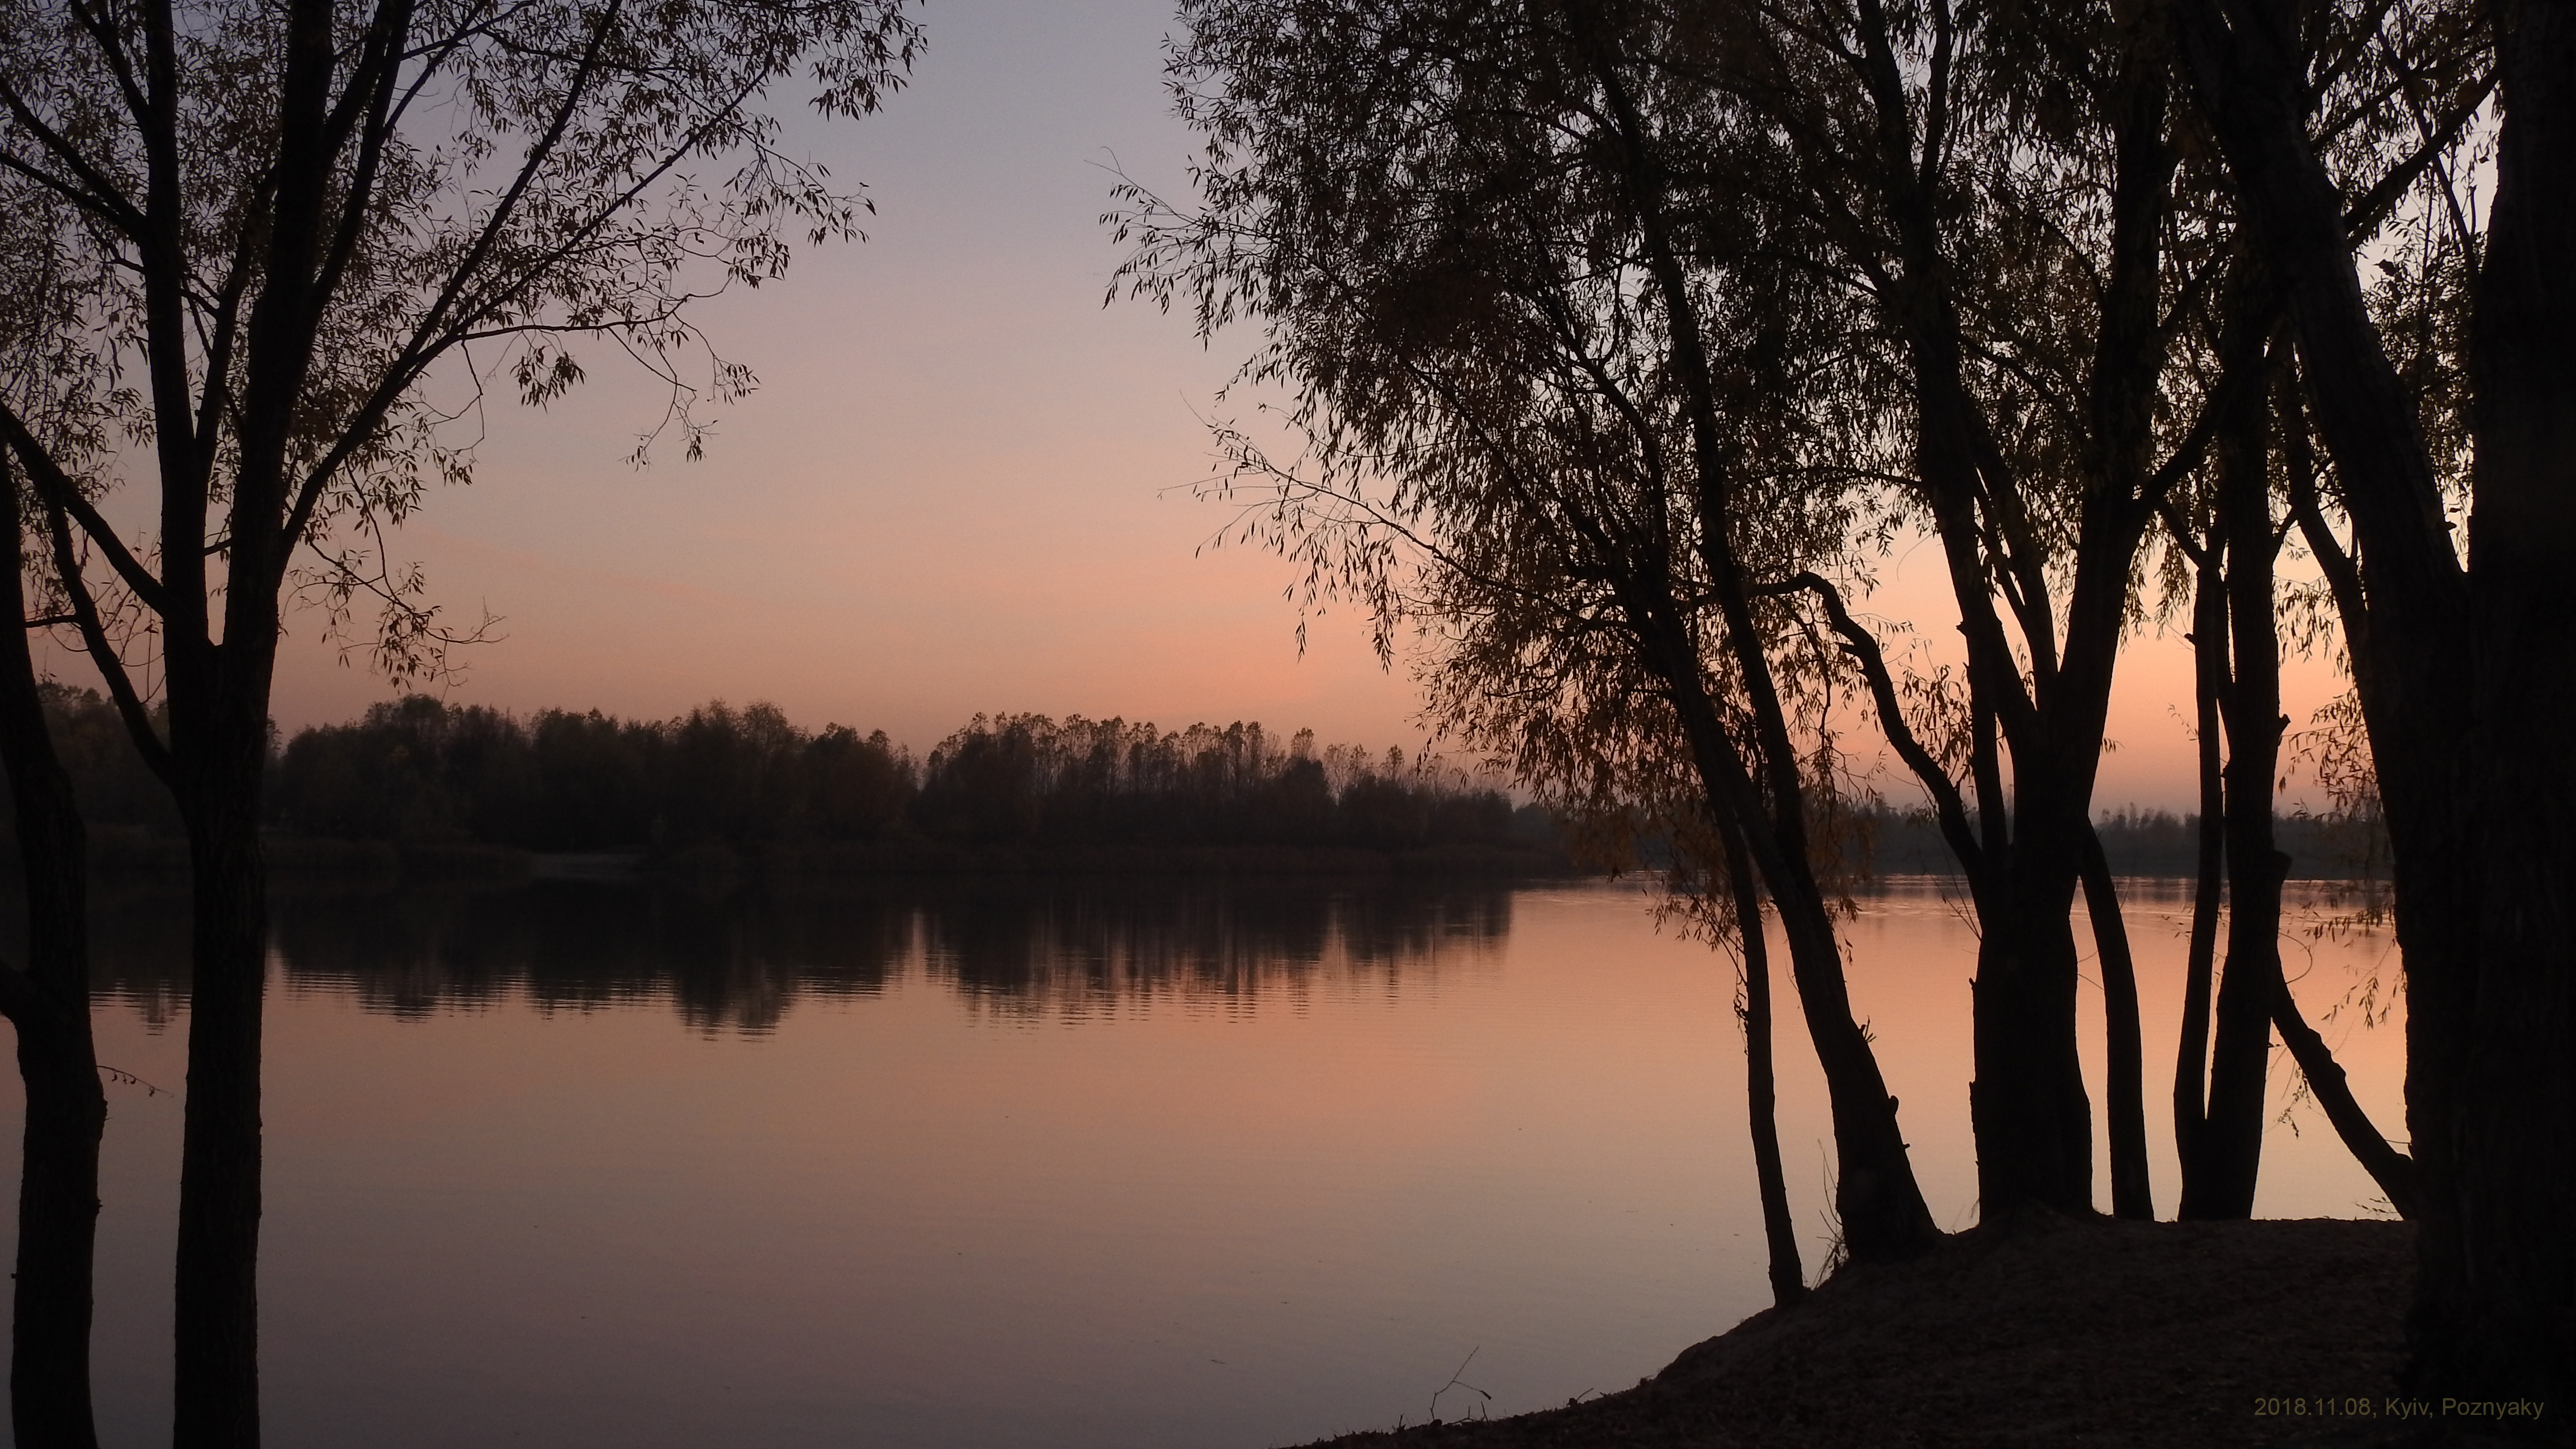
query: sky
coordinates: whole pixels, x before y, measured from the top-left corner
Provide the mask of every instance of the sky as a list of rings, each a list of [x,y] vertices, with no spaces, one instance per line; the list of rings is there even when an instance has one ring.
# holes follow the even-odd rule
[[[1104,296],[1122,251],[1101,221],[1119,170],[1167,195],[1184,196],[1192,138],[1168,113],[1161,73],[1169,0],[933,0],[920,11],[931,42],[911,84],[879,115],[854,122],[792,121],[791,141],[874,200],[865,244],[806,251],[783,280],[720,298],[698,316],[722,352],[760,374],[758,391],[725,409],[700,461],[667,444],[641,469],[626,457],[662,407],[650,382],[609,355],[589,358],[590,381],[542,413],[495,400],[473,485],[440,490],[395,538],[452,620],[498,615],[495,640],[468,649],[448,699],[525,711],[556,705],[662,718],[711,699],[773,701],[802,726],[845,723],[925,750],[979,711],[1121,716],[1165,725],[1246,720],[1379,748],[1426,741],[1406,664],[1381,670],[1359,617],[1343,610],[1311,622],[1301,654],[1291,564],[1252,547],[1210,547],[1230,515],[1190,490],[1210,473],[1209,419],[1230,414],[1218,394],[1255,339],[1236,331],[1203,348],[1186,319]],[[2188,646],[2150,631],[2125,660],[2096,804],[2186,808],[2193,797]],[[291,617],[273,707],[285,729],[345,719],[397,691],[360,658],[343,659],[311,612]],[[1867,614],[1930,621],[1923,637],[1940,641],[1941,557],[1927,546],[1887,559]],[[2339,688],[2322,663],[2294,663],[2286,692],[2294,729]]]

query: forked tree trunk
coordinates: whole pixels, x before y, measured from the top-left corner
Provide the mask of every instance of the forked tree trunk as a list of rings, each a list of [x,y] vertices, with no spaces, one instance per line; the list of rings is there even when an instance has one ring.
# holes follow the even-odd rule
[[[1649,660],[1673,694],[1711,815],[1726,834],[1745,842],[1782,922],[1802,1014],[1827,1084],[1838,1170],[1833,1194],[1846,1251],[1855,1262],[1889,1262],[1916,1256],[1937,1242],[1940,1235],[1922,1196],[1898,1122],[1898,1102],[1888,1091],[1869,1038],[1852,1014],[1838,938],[1803,846],[1786,848],[1754,805],[1755,789],[1700,680],[1696,657],[1668,614],[1648,645]]]
[[[2143,27],[2126,29],[2108,102],[2117,141],[2110,211],[2112,245],[2086,402],[2091,461],[2066,595],[2063,643],[2052,637],[2049,568],[2029,538],[1996,552],[1994,539],[2015,532],[2020,485],[1968,388],[1967,344],[1941,241],[1940,203],[1913,179],[1912,143],[1884,160],[1896,188],[1891,213],[1902,239],[1903,277],[1894,309],[1912,355],[1917,464],[1960,608],[1976,709],[2002,725],[2015,768],[2010,849],[1988,851],[1994,886],[1980,901],[1981,937],[1973,1007],[1975,1075],[1970,1096],[1982,1215],[1997,1219],[2030,1202],[2072,1215],[2092,1212],[2092,1122],[2075,1036],[2079,955],[2069,921],[2127,607],[2130,575],[2152,511],[2153,414],[2166,339],[2159,323],[2160,223],[2173,169],[2164,74]],[[1911,124],[1900,67],[1882,29],[1866,39],[1882,135],[1905,135]],[[2006,637],[1993,601],[1998,570],[2015,575],[2020,648]]]
[[[1741,839],[1726,843],[1726,870],[1743,952],[1748,1115],[1768,1251],[1768,1274],[1776,1306],[1786,1307],[1804,1297],[1803,1267],[1787,1199],[1776,1121],[1776,1096],[1769,972],[1761,900]]]
[[[25,1110],[12,1318],[11,1417],[20,1449],[94,1449],[96,1441],[91,1393],[90,1352],[99,1159],[106,1107],[95,1056],[87,998],[85,830],[47,729],[24,628],[21,495],[15,471],[0,463],[0,532],[9,549],[0,596],[10,636],[0,643],[0,751],[12,790],[28,912],[28,959],[23,969],[1,963],[0,1000],[15,1028]]]

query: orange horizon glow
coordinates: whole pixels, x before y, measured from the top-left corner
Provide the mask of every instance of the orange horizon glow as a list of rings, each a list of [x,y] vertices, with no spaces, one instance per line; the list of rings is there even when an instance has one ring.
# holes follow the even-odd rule
[[[475,486],[438,491],[397,538],[453,622],[499,615],[499,641],[469,649],[446,698],[526,713],[549,706],[665,719],[712,700],[773,702],[804,728],[845,723],[925,751],[980,711],[1121,717],[1171,728],[1245,720],[1367,747],[1421,749],[1429,736],[1405,661],[1381,670],[1354,608],[1312,619],[1301,656],[1292,565],[1253,546],[1207,547],[1234,515],[1191,494],[1213,459],[1207,421],[1250,418],[1252,402],[1219,398],[1256,334],[1240,327],[1203,350],[1184,317],[1102,297],[1122,253],[1099,222],[1116,169],[1180,195],[1193,140],[1166,112],[1159,44],[1170,18],[1162,0],[1099,6],[942,13],[930,59],[883,114],[849,125],[795,121],[793,138],[876,201],[867,244],[803,254],[783,281],[716,299],[699,317],[724,353],[757,369],[762,387],[721,417],[702,462],[684,462],[674,446],[640,471],[623,461],[666,399],[609,354],[592,359],[591,381],[541,413],[494,400]],[[2195,799],[2188,646],[2150,628],[2123,659],[2095,805],[2190,809]],[[324,640],[320,613],[291,613],[272,708],[285,731],[349,719],[396,690]],[[1911,620],[1932,649],[1954,644],[1937,548],[1884,559],[1864,614]],[[2321,661],[2291,661],[2284,696],[2294,731],[2343,687]],[[1877,788],[1900,805],[1915,801],[1913,784],[1882,764]],[[54,656],[62,678],[89,682],[78,661]],[[2312,803],[2293,778],[2285,804]],[[1857,731],[1845,748],[1875,754]]]

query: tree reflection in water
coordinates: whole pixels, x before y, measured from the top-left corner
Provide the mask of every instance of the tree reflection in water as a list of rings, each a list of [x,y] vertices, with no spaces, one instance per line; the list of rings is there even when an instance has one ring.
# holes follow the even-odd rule
[[[868,996],[911,976],[946,985],[978,1013],[1011,1018],[1080,1017],[1165,1001],[1244,1008],[1269,995],[1299,1000],[1319,976],[1398,983],[1489,958],[1510,928],[1511,898],[1507,884],[1389,880],[977,879],[878,880],[830,890],[719,889],[623,882],[541,881],[513,889],[419,888],[376,891],[287,886],[274,898],[272,988],[351,995],[365,1010],[411,1019],[522,1000],[545,1012],[667,1001],[696,1030],[758,1034],[774,1028],[800,999]],[[102,895],[93,991],[135,1007],[156,1030],[176,1018],[187,998],[185,896],[173,891],[135,885]]]

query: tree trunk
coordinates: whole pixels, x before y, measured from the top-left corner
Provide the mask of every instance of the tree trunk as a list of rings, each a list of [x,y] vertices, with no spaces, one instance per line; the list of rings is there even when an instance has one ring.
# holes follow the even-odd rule
[[[2476,445],[2472,601],[2475,680],[2472,803],[2477,847],[2477,972],[2453,1127],[2460,1272],[2419,1341],[2416,1382],[2448,1394],[2543,1399],[2558,1418],[2576,1402],[2576,1042],[2576,764],[2568,745],[2576,720],[2576,320],[2576,6],[2525,0],[2495,7],[2503,115],[2489,237],[2478,284],[2471,359]]]
[[[256,824],[264,737],[244,751],[236,729],[230,756],[201,761],[188,796],[193,895],[193,977],[176,1280],[174,1408],[176,1449],[253,1449],[259,1442],[257,1263],[261,1209],[261,1047],[266,934],[265,877]]]
[[[1898,1101],[1888,1093],[1869,1038],[1852,1015],[1838,938],[1804,850],[1786,849],[1758,808],[1756,790],[1699,677],[1697,656],[1669,613],[1648,619],[1647,658],[1672,694],[1702,784],[1707,808],[1727,836],[1744,841],[1781,918],[1802,1013],[1828,1087],[1838,1167],[1834,1197],[1846,1251],[1855,1262],[1899,1261],[1925,1251],[1941,1236],[1921,1195],[1898,1123]]]
[[[1857,1261],[1893,1261],[1921,1253],[1940,1237],[1923,1200],[1874,1051],[1850,1011],[1839,942],[1810,858],[1799,764],[1773,674],[1752,617],[1744,568],[1735,550],[1731,466],[1698,312],[1668,227],[1664,176],[1610,40],[1580,6],[1567,13],[1576,39],[1599,82],[1619,132],[1621,175],[1667,317],[1666,349],[1679,380],[1692,436],[1694,547],[1719,610],[1755,731],[1756,747],[1748,764],[1707,692],[1704,665],[1662,559],[1653,561],[1654,582],[1638,581],[1628,609],[1650,667],[1660,675],[1686,732],[1710,812],[1729,837],[1748,844],[1781,917],[1802,1006],[1829,1087],[1840,1170],[1835,1193],[1847,1250]]]
[[[11,1358],[11,1411],[16,1443],[26,1449],[90,1449],[97,1444],[91,1400],[90,1349],[99,1159],[106,1109],[82,1002],[76,1011],[58,1007],[51,1022],[18,1017],[18,1059],[26,1094]]]
[[[2568,1276],[2491,1275],[2470,1268],[2472,1234],[2494,1251],[2566,1254],[2564,1216],[2475,1208],[2459,1194],[2461,1091],[2477,1037],[2478,910],[2481,882],[2502,891],[2529,869],[2567,871],[2544,841],[2501,876],[2474,852],[2487,794],[2471,774],[2472,708],[2500,683],[2478,677],[2489,650],[2473,643],[2470,586],[2452,546],[2437,479],[2412,404],[2365,304],[2335,182],[2307,141],[2310,94],[2296,8],[2283,0],[2258,0],[2235,20],[2217,0],[2188,0],[2176,10],[2196,93],[2231,171],[2249,231],[2286,295],[2317,430],[2334,459],[2355,533],[2367,618],[2346,621],[2392,846],[2397,933],[2407,972],[2408,1124],[2423,1189],[2407,1383],[2418,1393],[2455,1396],[2493,1379],[2490,1366],[2532,1361],[2497,1345],[2554,1341],[2557,1365],[2567,1362]],[[2563,170],[2570,150],[2562,133],[2517,152],[2535,119],[2519,111],[2510,64],[2500,147],[2521,159],[2500,163],[2473,352],[2480,509],[2486,508],[2498,383],[2538,383],[2532,406],[2505,408],[2541,439],[2567,426],[2569,393],[2522,360],[2491,370],[2488,321],[2510,318],[2533,340],[2558,322],[2573,257],[2558,236],[2537,235],[2539,264],[2518,268],[2519,292],[2499,307],[2499,236],[2511,240],[2534,162]],[[2560,758],[2554,745],[2496,759],[2508,816],[2536,823],[2550,782],[2512,773],[2547,768]],[[2494,653],[2525,686],[2562,687],[2568,672],[2546,667],[2566,644],[2541,637],[2536,613],[2527,636]],[[2538,1097],[2505,1095],[2486,1110],[2527,1114],[2519,1131],[2564,1132],[2565,1073]],[[2479,568],[2526,549],[2544,557],[2537,579],[2575,575],[2541,519],[2533,536],[2505,533]],[[2570,450],[2552,445],[2495,472],[2564,479]],[[2501,6],[2500,38],[2545,11],[2539,32],[2564,39],[2563,10]],[[2563,52],[2540,65],[2542,110],[2563,106]],[[2528,1380],[2524,1396],[2564,1399],[2564,1367]],[[2533,1298],[2554,1302],[2557,1327],[2534,1337]],[[2562,731],[2564,715],[2524,714],[2525,728]],[[2539,183],[2563,214],[2566,185],[2554,176]],[[2521,598],[2488,617],[2503,621],[2542,601]],[[2557,1046],[2541,1053],[2564,1063],[2563,1020]],[[2538,350],[2568,345],[2565,326]],[[2566,1172],[2564,1148],[2547,1171]]]
[[[2250,1218],[2256,1194],[2267,1101],[2273,1008],[2281,979],[2278,937],[2282,883],[2288,862],[2274,846],[2273,795],[2282,730],[2274,565],[2278,546],[2271,507],[2267,392],[2249,389],[2217,420],[2215,456],[2219,518],[2225,541],[2225,580],[2232,666],[2220,706],[2228,745],[2224,777],[2224,824],[2229,872],[2228,948],[2218,992],[2207,1110],[2187,1172],[2180,1215],[2195,1219]]]
[[[2277,914],[2283,857],[2268,851],[2256,861],[2232,854],[2230,874],[2229,951],[2217,995],[2217,1031],[2211,1062],[2207,1115],[2195,1135],[2194,1153],[2186,1168],[2179,1217],[2191,1220],[2247,1219],[2253,1213],[2266,1111],[2274,997],[2282,980],[2277,951]],[[2271,912],[2249,904],[2248,896],[2270,898]],[[2230,829],[2231,836],[2255,833]]]
[[[1805,1295],[1801,1257],[1788,1205],[1782,1159],[1777,1135],[1772,1020],[1768,962],[1761,901],[1741,839],[1730,839],[1726,851],[1726,868],[1743,952],[1744,982],[1743,1025],[1746,1039],[1748,1112],[1768,1253],[1768,1274],[1776,1306],[1787,1307]]]
[[[1970,1085],[1971,1120],[1977,1143],[1982,1218],[2002,1220],[2027,1202],[2077,1216],[2092,1212],[2092,1152],[2089,1098],[2083,1089],[2074,1026],[2078,958],[2069,921],[2074,881],[2049,909],[2048,891],[2021,868],[2028,848],[2016,842],[2014,867],[2003,874],[2004,918],[1985,920],[1973,990],[1972,1023],[1975,1076]]]
[[[2145,1221],[2155,1219],[2143,1107],[2143,1045],[2134,965],[2115,884],[2097,833],[2087,831],[2083,861],[2083,885],[2096,944],[2105,1008],[2106,1048],[2106,1122],[2115,1216]]]
[[[28,907],[29,958],[24,971],[1,964],[0,1001],[14,1026],[26,1097],[13,1308],[10,1416],[20,1449],[94,1449],[96,1442],[91,1395],[90,1350],[100,1148],[106,1109],[95,1056],[87,995],[85,830],[44,720],[24,627],[21,494],[15,472],[0,462],[0,531],[11,552],[0,594],[11,637],[0,645],[0,752],[10,783]]]
[[[2199,848],[2174,1090],[2176,1144],[2186,1189],[2197,1158],[2199,1137],[2206,1118],[2205,1094],[2216,944],[2224,886],[2225,822],[2220,707],[2227,672],[2226,599],[2222,575],[2223,535],[2214,533],[2197,569],[2193,632],[2200,811],[2198,822]]]

